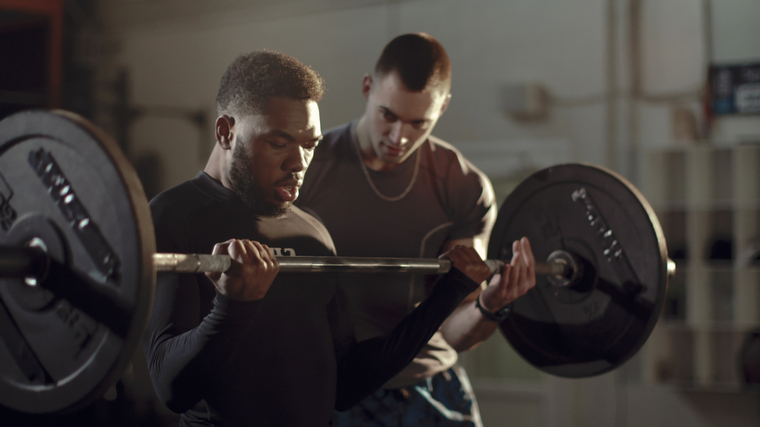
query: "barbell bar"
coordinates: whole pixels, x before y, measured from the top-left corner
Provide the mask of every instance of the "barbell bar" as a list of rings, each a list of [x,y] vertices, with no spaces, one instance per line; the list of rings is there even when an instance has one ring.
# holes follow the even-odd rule
[[[419,274],[446,274],[452,267],[452,262],[447,259],[372,257],[283,256],[276,256],[281,273],[312,273],[321,272],[344,273],[396,273]],[[50,260],[43,249],[28,247],[0,246],[0,277],[11,277],[35,279],[34,284],[47,276]],[[153,258],[154,267],[157,273],[189,273],[226,272],[231,266],[231,259],[228,255],[164,253],[154,253]],[[573,257],[569,254],[562,260],[553,260],[535,263],[536,275],[550,275],[571,280],[577,269],[573,263],[568,263],[563,260]],[[505,263],[500,260],[484,260],[492,273],[496,273]]]
[[[396,273],[419,274],[446,274],[452,267],[452,262],[447,259],[404,258],[382,257],[348,257],[292,256],[276,256],[281,273],[297,272],[304,273],[321,272],[344,273]],[[187,254],[157,253],[152,256],[157,272],[191,273],[196,272],[223,272],[229,269],[231,261],[229,255]],[[535,268],[537,275],[553,275],[568,279],[572,277],[574,271],[571,265],[558,261],[549,261],[545,262],[537,262]],[[500,260],[484,260],[492,273],[496,273],[505,263]]]

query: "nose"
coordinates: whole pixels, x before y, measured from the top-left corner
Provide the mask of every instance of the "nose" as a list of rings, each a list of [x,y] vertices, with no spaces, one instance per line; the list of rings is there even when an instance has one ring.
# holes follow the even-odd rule
[[[312,153],[306,150],[300,145],[294,144],[295,146],[288,156],[283,166],[283,170],[294,172],[301,172],[305,170],[309,165]]]
[[[408,142],[408,138],[407,131],[408,129],[406,125],[399,120],[392,124],[390,134],[389,132],[389,137],[393,144],[397,146],[402,146]]]

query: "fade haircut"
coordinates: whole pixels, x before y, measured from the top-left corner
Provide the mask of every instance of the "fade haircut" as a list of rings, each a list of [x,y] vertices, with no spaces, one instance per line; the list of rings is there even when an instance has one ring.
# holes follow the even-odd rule
[[[448,91],[451,81],[451,65],[448,54],[442,45],[433,37],[425,33],[411,33],[396,37],[385,46],[375,66],[374,74],[379,77],[383,77],[393,71],[397,72],[407,89],[414,92],[418,92],[430,87],[441,87]]]
[[[318,73],[295,58],[282,53],[266,50],[260,50],[238,56],[229,66],[222,77],[216,100],[217,114],[248,115],[266,114],[267,103],[271,97],[283,97],[299,100],[312,100],[316,102],[320,101],[324,92],[324,82]]]

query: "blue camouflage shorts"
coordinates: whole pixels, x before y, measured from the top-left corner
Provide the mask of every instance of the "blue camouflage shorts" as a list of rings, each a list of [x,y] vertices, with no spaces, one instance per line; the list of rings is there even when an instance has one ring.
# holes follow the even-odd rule
[[[335,412],[332,425],[342,427],[364,426],[385,427],[421,427],[426,426],[449,427],[482,427],[478,406],[465,370],[456,365],[451,368],[413,385],[399,389],[380,389],[345,412]]]

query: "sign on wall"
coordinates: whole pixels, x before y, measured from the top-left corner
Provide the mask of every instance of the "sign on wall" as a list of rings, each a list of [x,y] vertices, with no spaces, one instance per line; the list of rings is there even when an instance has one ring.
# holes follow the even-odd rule
[[[751,63],[749,64],[711,65],[710,74],[711,105],[713,113],[717,115],[726,114],[760,114],[760,63]]]

